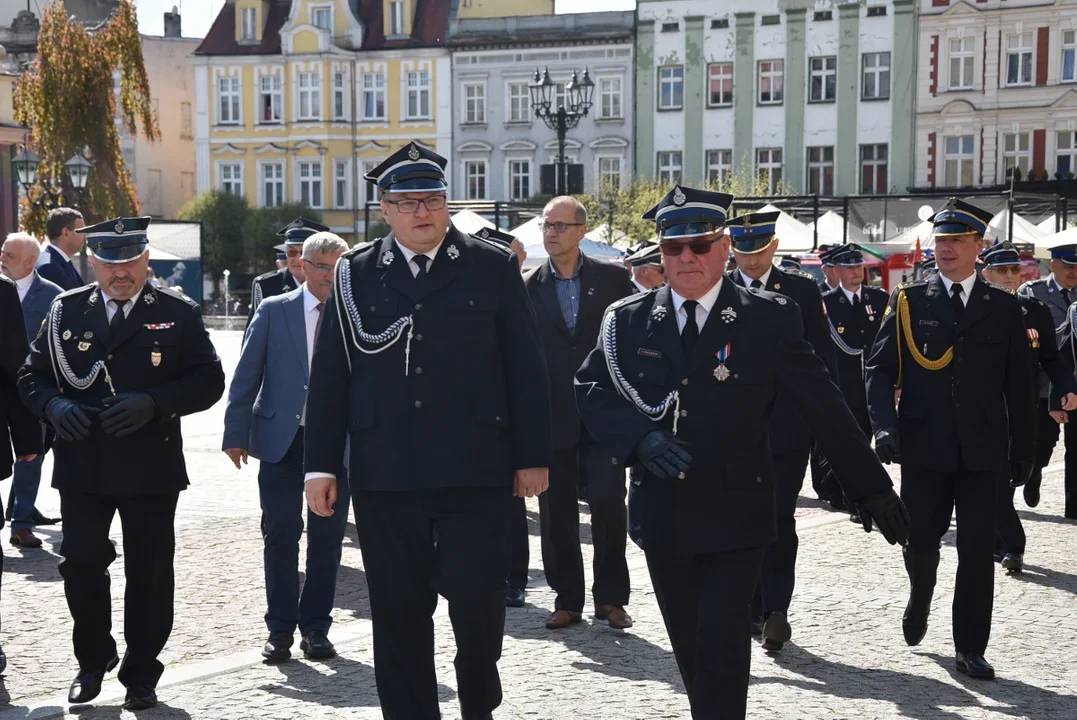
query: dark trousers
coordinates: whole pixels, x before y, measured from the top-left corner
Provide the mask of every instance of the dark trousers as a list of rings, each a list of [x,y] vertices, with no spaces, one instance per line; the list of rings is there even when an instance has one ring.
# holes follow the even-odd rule
[[[956,507],[958,567],[953,605],[953,635],[956,651],[983,655],[989,640],[993,605],[995,517],[999,479],[996,474],[973,472],[962,470],[954,473],[938,472],[902,466],[901,497],[910,512],[911,524],[908,546],[915,553],[939,550],[942,536],[948,531],[953,513]]]
[[[694,720],[744,720],[750,671],[751,643],[749,622],[751,597],[758,581],[763,555],[763,548],[693,555],[680,555],[645,549],[649,572],[682,679],[686,688]]]
[[[383,716],[388,720],[437,720],[440,716],[434,658],[433,614],[439,594],[446,598],[457,647],[455,662],[459,701],[464,718],[479,717],[501,705],[502,693],[497,667],[501,652],[505,618],[505,580],[508,568],[507,533],[513,497],[507,488],[452,488],[394,492],[354,491],[354,507],[371,603],[375,675]]]
[[[510,564],[507,582],[509,587],[521,590],[526,588],[528,580],[529,558],[529,538],[525,499],[521,497],[513,497],[509,513],[509,538]]]
[[[763,618],[776,611],[788,614],[795,583],[795,567],[799,543],[794,515],[808,462],[809,448],[772,455],[775,475],[775,506],[777,522],[777,539],[765,549],[759,583],[752,601],[753,616]]]
[[[1010,552],[1024,554],[1026,545],[1026,537],[1022,524],[1014,506],[1015,488],[1010,486],[1010,474],[1001,472],[998,476],[998,491],[996,521],[997,538],[996,549],[1002,553]]]
[[[321,517],[306,508],[304,491],[303,448],[304,427],[300,427],[289,449],[279,463],[261,462],[258,477],[267,604],[265,622],[270,632],[293,633],[297,625],[304,636],[315,629],[327,633],[332,623],[331,615],[350,501],[347,475],[339,472],[337,482],[337,497],[332,517]],[[298,567],[301,536],[304,528],[303,511],[306,510],[307,550],[304,584],[300,592]]]
[[[114,515],[118,513],[121,521],[125,561],[124,632],[126,651],[119,672],[119,680],[127,687],[139,685],[155,687],[165,667],[157,658],[167,641],[173,625],[174,575],[173,565],[175,544],[174,522],[178,493],[130,497],[112,497],[60,490],[64,529],[59,570],[64,582],[65,595],[74,622],[73,637],[74,652],[81,671],[102,670],[118,650],[111,632],[112,624],[109,566],[117,555],[108,534]]]
[[[1049,464],[1052,453],[1060,434],[1064,433],[1065,451],[1065,469],[1064,478],[1065,500],[1064,515],[1068,518],[1077,518],[1077,421],[1069,422],[1060,427],[1048,414],[1048,400],[1041,397],[1039,404],[1036,438],[1037,452],[1036,463],[1038,467],[1043,468]]]
[[[575,448],[555,450],[548,490],[539,497],[543,567],[549,584],[556,594],[555,608],[583,612],[585,581],[579,529],[578,491],[581,475],[581,466],[588,462],[585,453],[598,450],[583,444]],[[591,514],[592,541],[594,553],[594,581],[592,593],[595,604],[624,606],[628,603],[630,588],[626,557],[627,517],[624,476],[620,470],[620,484],[594,478],[587,483],[587,499]]]

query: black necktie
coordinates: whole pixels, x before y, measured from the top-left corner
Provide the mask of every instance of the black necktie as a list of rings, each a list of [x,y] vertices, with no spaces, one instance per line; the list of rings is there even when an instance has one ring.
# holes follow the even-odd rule
[[[759,279],[756,279],[751,282],[750,287],[752,289],[762,289],[763,285]]]
[[[954,283],[951,288],[951,303],[953,307],[955,315],[958,320],[962,318],[965,307],[961,297],[964,289],[962,285],[958,283]]]
[[[690,355],[699,336],[699,332],[696,320],[696,308],[699,303],[693,300],[686,300],[682,306],[687,316],[686,322],[681,334],[682,345],[686,357]]]
[[[127,301],[122,302],[111,298],[109,301],[115,311],[109,325],[109,330],[112,337],[115,337],[122,326],[125,319],[123,308]]]
[[[1072,300],[1070,295],[1070,291],[1060,286],[1060,290],[1061,294],[1067,305],[1071,304]]]
[[[861,302],[859,294],[854,294],[852,298],[852,303],[854,308],[858,308],[861,306]]]
[[[420,254],[413,256],[413,262],[418,266],[418,273],[416,274],[416,278],[421,281],[425,281],[428,277],[427,270],[427,266],[430,260],[428,256]]]

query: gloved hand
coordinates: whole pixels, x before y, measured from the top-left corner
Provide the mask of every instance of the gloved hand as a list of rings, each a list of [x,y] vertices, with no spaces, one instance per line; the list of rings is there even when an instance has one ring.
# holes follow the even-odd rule
[[[877,432],[875,435],[875,452],[879,460],[883,463],[887,464],[900,462],[900,446],[897,428],[889,428],[889,429]]]
[[[88,437],[91,429],[91,412],[76,402],[62,396],[56,396],[47,403],[45,410],[46,417],[61,438],[67,441],[82,441]]]
[[[107,434],[114,435],[119,438],[131,435],[155,417],[157,410],[153,397],[146,393],[136,392],[132,393],[121,393],[113,397],[106,398],[103,402],[107,409],[100,416],[102,430]]]
[[[1010,466],[1011,476],[1010,487],[1015,488],[1026,484],[1030,479],[1035,467],[1034,463],[1028,462],[1015,462],[1011,461]]]
[[[636,455],[648,470],[661,479],[667,479],[682,478],[689,468],[692,458],[687,450],[688,444],[665,431],[653,431],[638,442],[635,448]]]
[[[907,508],[891,487],[867,495],[856,502],[864,529],[870,533],[873,522],[890,545],[897,543],[903,545],[907,542],[911,521]]]

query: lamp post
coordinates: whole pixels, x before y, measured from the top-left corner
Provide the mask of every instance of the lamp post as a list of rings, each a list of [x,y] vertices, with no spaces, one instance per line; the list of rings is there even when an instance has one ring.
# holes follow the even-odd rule
[[[231,315],[231,311],[229,297],[229,285],[230,269],[224,269],[222,273],[224,280],[224,316],[227,317]]]
[[[548,68],[541,73],[536,69],[533,83],[529,85],[532,108],[536,116],[542,119],[548,127],[557,133],[558,147],[558,155],[556,165],[556,195],[563,195],[567,193],[567,159],[565,155],[566,134],[568,130],[575,127],[583,117],[587,116],[592,104],[594,84],[586,67],[581,81],[574,70],[571,80],[565,87],[563,100],[557,97],[556,83],[550,78]]]
[[[11,161],[19,182],[28,198],[30,198],[30,190],[38,181],[38,169],[41,163],[40,158],[23,146]],[[71,206],[78,208],[86,189],[92,165],[81,153],[77,153],[62,165],[69,181],[77,196]],[[62,181],[51,180],[47,183],[43,182],[41,194],[35,199],[29,200],[34,207],[46,207],[51,210],[64,205],[64,189]]]

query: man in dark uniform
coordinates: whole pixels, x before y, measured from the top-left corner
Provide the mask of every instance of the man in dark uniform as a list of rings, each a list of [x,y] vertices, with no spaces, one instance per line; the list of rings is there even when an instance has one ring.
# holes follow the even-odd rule
[[[663,285],[665,281],[661,264],[660,251],[657,244],[647,244],[626,257],[624,264],[630,275],[632,284],[638,292],[646,292],[652,289]]]
[[[834,251],[841,246],[835,245],[825,244],[818,247],[818,255],[821,265],[821,270],[824,276],[824,280],[817,282],[821,295],[837,289],[839,282],[836,266],[832,259],[833,250]]]
[[[291,292],[301,286],[306,280],[305,272],[302,263],[302,248],[306,239],[317,232],[328,232],[331,228],[316,222],[299,217],[278,231],[277,235],[285,238],[284,244],[286,267],[257,276],[252,283],[250,307],[247,322],[248,328],[253,319],[254,313],[261,301],[267,298]]]
[[[1034,370],[1040,368],[1049,379],[1052,387],[1052,397],[1064,394],[1061,411],[1077,409],[1077,384],[1074,379],[1072,359],[1068,354],[1058,352],[1054,322],[1049,309],[1045,304],[1030,295],[1016,295],[1021,305],[1027,334],[1030,358]],[[1026,536],[1013,504],[1014,496],[1013,477],[1008,473],[999,474],[996,546],[996,558],[1008,572],[1020,572],[1023,568],[1023,556],[1026,546]],[[1021,258],[1016,248],[1010,242],[997,242],[980,254],[983,262],[983,278],[1015,293],[1021,284]],[[1043,422],[1044,418],[1037,417],[1037,422]]]
[[[1036,298],[1046,305],[1050,310],[1055,328],[1061,329],[1066,324],[1068,308],[1073,301],[1077,301],[1077,245],[1071,244],[1051,247],[1051,274],[1046,278],[1031,281],[1021,286],[1018,293]],[[1035,471],[1023,490],[1024,498],[1030,508],[1039,505],[1042,470],[1049,462],[1060,433],[1059,424],[1064,419],[1059,410],[1050,407],[1050,379],[1041,372],[1037,421]],[[1063,422],[1062,432],[1066,449],[1064,478],[1065,498],[1064,514],[1066,518],[1077,519],[1077,423]]]
[[[908,528],[904,508],[822,363],[804,339],[800,314],[792,301],[780,294],[743,288],[723,277],[729,243],[722,231],[732,196],[676,187],[644,217],[656,219],[668,285],[653,293],[634,295],[610,307],[604,319],[599,344],[576,375],[577,401],[587,428],[620,465],[641,463],[645,470],[632,484],[629,499],[629,533],[645,552],[650,575],[695,719],[744,718],[751,654],[749,627],[751,597],[757,583],[765,547],[775,539],[775,470],[768,442],[770,412],[779,389],[817,429],[826,453],[843,478],[848,477],[847,492],[862,503],[891,543],[903,541]]]
[[[394,232],[342,256],[314,356],[308,400],[305,462],[308,503],[317,514],[331,513],[336,471],[350,438],[349,474],[371,603],[376,679],[384,717],[423,720],[440,718],[433,652],[433,615],[439,593],[446,598],[457,643],[458,696],[464,720],[489,719],[503,697],[497,667],[504,632],[508,520],[515,495],[530,497],[545,491],[552,457],[550,395],[539,334],[515,256],[500,246],[465,235],[450,225],[443,168],[447,160],[411,142],[365,177],[380,186],[382,211]]]
[[[775,493],[778,524],[778,539],[765,551],[758,593],[753,600],[753,622],[760,627],[765,650],[777,653],[791,637],[791,629],[787,617],[795,582],[795,567],[798,544],[794,515],[796,504],[808,464],[812,441],[809,427],[790,399],[780,394],[770,421],[769,441],[775,476]],[[741,216],[729,222],[729,233],[739,269],[726,274],[727,279],[742,287],[765,290],[786,296],[799,308],[803,324],[804,337],[824,364],[832,380],[837,380],[836,357],[819,291],[813,278],[799,271],[788,271],[774,266],[773,259],[781,240],[775,234],[778,212],[768,212]]]
[[[281,243],[281,244],[274,246],[275,256],[275,263],[278,271],[287,267],[287,247],[285,243]]]
[[[888,304],[867,368],[868,405],[878,454],[883,461],[901,463],[901,493],[914,523],[903,556],[911,583],[910,598],[902,619],[906,643],[917,646],[925,635],[940,554],[940,540],[948,530],[956,505],[958,568],[953,609],[953,629],[957,671],[979,678],[994,678],[994,670],[984,657],[990,631],[993,598],[995,518],[999,474],[1009,474],[1020,484],[1032,473],[1034,400],[1026,330],[1020,303],[1010,292],[977,279],[975,264],[991,214],[952,197],[944,209],[933,216],[936,261],[940,273],[929,280],[898,286]],[[895,391],[901,389],[900,404],[895,409]]]
[[[108,567],[117,556],[108,534],[114,514],[119,513],[123,529],[126,583],[124,635],[127,646],[118,679],[127,687],[126,709],[142,709],[156,704],[155,688],[164,667],[157,658],[172,630],[174,582],[174,518],[179,492],[189,484],[183,456],[180,417],[210,408],[224,393],[224,372],[205,328],[199,307],[183,294],[147,283],[149,253],[146,232],[151,218],[121,218],[84,228],[98,283],[58,295],[19,375],[20,395],[35,415],[48,421],[57,432],[53,485],[60,493],[64,530],[60,571],[74,623],[73,640],[79,671],[69,690],[71,703],[87,703],[99,694],[103,676],[120,661],[111,631],[111,603]]]

